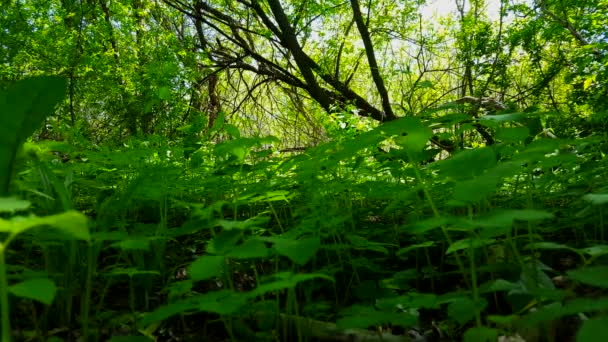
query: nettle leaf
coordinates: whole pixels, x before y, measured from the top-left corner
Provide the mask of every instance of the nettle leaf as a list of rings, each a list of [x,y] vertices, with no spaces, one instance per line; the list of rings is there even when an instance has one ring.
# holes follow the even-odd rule
[[[501,128],[497,130],[496,138],[502,141],[511,143],[515,143],[523,141],[531,134],[529,128],[524,126],[525,127],[511,127]]]
[[[587,194],[583,196],[583,199],[590,202],[595,205],[600,205],[608,203],[608,194]]]
[[[586,298],[574,299],[563,305],[560,303],[556,303],[549,305],[543,307],[522,317],[518,324],[524,327],[533,327],[542,322],[554,321],[562,317],[573,315],[583,312],[589,312],[604,311],[608,309],[608,300],[607,296],[602,298]]]
[[[458,298],[451,302],[448,306],[448,316],[460,324],[464,324],[468,322],[474,318],[477,312],[483,311],[487,305],[487,303],[484,299],[480,299],[480,301],[476,302],[471,299],[467,297],[465,298]]]
[[[450,218],[443,216],[438,217],[434,217],[416,222],[416,223],[402,227],[402,231],[411,234],[422,234],[427,232],[441,227],[446,225],[451,222]]]
[[[476,248],[492,244],[497,241],[494,239],[490,239],[470,238],[454,241],[449,247],[446,252],[446,254],[450,254],[455,252],[461,250],[472,248]]]
[[[370,327],[392,324],[404,327],[408,327],[416,325],[418,318],[416,315],[404,312],[397,312],[379,311],[372,307],[360,305],[356,305],[342,311],[344,317],[337,320],[336,325],[339,329],[366,329]]]
[[[463,342],[494,342],[498,340],[498,330],[490,328],[484,327],[475,327],[467,330],[463,337]]]
[[[137,250],[148,251],[150,248],[150,243],[149,239],[145,238],[127,238],[127,239],[116,242],[110,245],[113,247],[118,248],[125,251],[130,250]]]
[[[291,272],[281,272],[271,276],[272,281],[262,284],[248,293],[249,297],[254,298],[261,296],[267,293],[288,289],[293,289],[301,282],[317,279],[323,279],[334,282],[333,278],[321,273],[303,274],[295,274]]]
[[[499,178],[493,175],[484,175],[468,180],[457,182],[454,188],[453,196],[455,200],[470,203],[478,202],[490,195],[496,190],[498,184]]]
[[[7,194],[14,166],[17,151],[24,141],[40,126],[44,119],[52,113],[56,105],[64,98],[67,83],[64,78],[49,76],[38,76],[19,81],[0,93],[0,196]]]
[[[208,312],[223,315],[228,315],[238,313],[247,302],[249,297],[248,293],[240,293],[229,290],[219,290],[196,296],[160,307],[144,316],[141,322],[143,326],[164,320],[178,314],[187,313]]]
[[[256,239],[249,239],[242,244],[237,246],[225,255],[228,257],[236,259],[245,259],[262,258],[266,257],[270,255],[270,250],[263,241]]]
[[[608,288],[608,266],[593,266],[591,267],[587,267],[580,269],[569,271],[567,273],[570,278],[576,281],[589,285],[604,288]]]
[[[608,254],[608,245],[595,245],[597,246],[593,246],[582,249],[580,251],[593,257],[597,257]]]
[[[434,166],[439,168],[439,170],[444,176],[458,180],[462,180],[476,176],[481,175],[485,170],[495,166],[497,162],[496,155],[493,149],[486,147],[463,151],[450,158],[436,162]]]
[[[55,232],[66,238],[72,239],[90,241],[90,236],[87,224],[87,218],[83,214],[73,211],[69,211],[64,213],[43,217],[16,217],[8,221],[4,221],[4,224],[0,224],[0,232],[12,232],[18,234],[38,227],[51,226]]]
[[[45,278],[39,278],[37,279],[30,279],[11,286],[9,288],[10,293],[17,297],[35,300],[44,304],[49,305],[53,303],[57,288],[52,280]]]
[[[497,280],[490,281],[479,286],[479,293],[488,293],[504,291],[509,291],[521,288],[521,285],[516,283],[510,282],[506,280],[502,279],[495,279]]]
[[[321,245],[319,237],[315,237],[300,239],[299,240],[283,238],[265,238],[265,240],[273,243],[273,249],[280,255],[287,257],[292,261],[300,265],[305,265],[316,253]]]
[[[6,198],[8,197],[2,197],[0,200],[0,213],[13,213],[17,211],[21,211],[25,210],[29,208],[31,204],[29,201],[22,200],[12,197]]]
[[[218,234],[211,240],[209,242],[206,249],[208,253],[219,255],[224,255],[230,252],[236,247],[243,236],[242,231],[235,229],[233,230],[223,230]]]
[[[204,255],[195,260],[188,268],[188,272],[192,280],[196,281],[201,280],[206,280],[220,275],[224,269],[225,261],[225,257],[223,256]]]
[[[599,318],[588,320],[583,321],[581,328],[577,331],[576,340],[578,342],[587,342],[608,341],[608,316]]]

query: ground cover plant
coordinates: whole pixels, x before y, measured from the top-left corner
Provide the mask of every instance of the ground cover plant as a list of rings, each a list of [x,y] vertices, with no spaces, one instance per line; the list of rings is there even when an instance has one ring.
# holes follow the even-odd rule
[[[608,200],[605,29],[607,4],[603,1],[367,1],[149,1],[26,1],[9,1],[0,11],[0,268],[0,340],[7,341],[605,341],[608,337],[608,247],[605,223]],[[428,14],[444,6],[452,9],[444,14]]]

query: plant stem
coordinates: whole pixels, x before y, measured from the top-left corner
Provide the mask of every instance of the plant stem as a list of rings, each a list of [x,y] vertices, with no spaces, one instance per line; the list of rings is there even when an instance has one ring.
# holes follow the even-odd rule
[[[2,332],[1,339],[2,342],[11,342],[10,314],[8,292],[8,286],[7,273],[4,254],[5,250],[5,245],[2,243],[0,243],[0,314],[1,328]]]

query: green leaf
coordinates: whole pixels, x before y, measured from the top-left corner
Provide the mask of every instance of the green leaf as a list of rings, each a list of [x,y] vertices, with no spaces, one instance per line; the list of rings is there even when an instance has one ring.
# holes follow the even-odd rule
[[[599,342],[608,341],[608,317],[603,317],[584,321],[576,336],[576,342]]]
[[[188,269],[191,279],[195,281],[202,280],[206,280],[220,275],[224,269],[225,261],[225,256],[219,256],[205,255],[200,257],[191,264]]]
[[[453,242],[449,247],[446,252],[446,254],[450,254],[460,250],[471,248],[476,248],[492,244],[497,240],[493,239],[467,238]]]
[[[542,322],[554,321],[562,317],[576,314],[582,312],[592,312],[608,310],[608,298],[605,297],[601,298],[583,298],[571,300],[562,306],[559,302],[552,305],[548,305],[536,311],[526,315],[519,321],[519,325],[526,327],[533,327]]]
[[[244,259],[263,258],[269,256],[270,250],[263,241],[255,239],[251,239],[246,241],[242,244],[236,247],[225,256],[237,259]]]
[[[301,282],[312,280],[318,278],[328,280],[333,282],[334,279],[324,274],[319,273],[305,274],[294,274],[290,272],[275,273],[271,278],[274,281],[262,284],[248,294],[252,299],[270,292],[273,292],[285,289],[293,289]]]
[[[594,266],[590,267],[586,267],[581,269],[574,270],[567,272],[568,276],[572,279],[579,282],[589,285],[604,288],[608,288],[608,266]]]
[[[465,297],[466,298],[458,298],[451,302],[448,306],[448,316],[460,324],[464,324],[468,322],[474,318],[477,312],[481,312],[487,306],[487,302],[483,299],[476,303],[476,302],[469,298]]]
[[[148,251],[150,248],[150,241],[145,238],[129,238],[124,240],[113,243],[111,246],[118,248],[125,251],[131,250],[135,250]]]
[[[483,175],[472,179],[457,182],[455,186],[453,195],[455,200],[470,203],[478,202],[485,198],[494,192],[498,184],[498,178],[493,176]]]
[[[476,176],[481,175],[485,170],[495,166],[497,161],[494,150],[488,147],[483,147],[470,150],[466,150],[457,154],[450,158],[434,163],[441,173],[446,177],[458,180],[462,180]]]
[[[22,200],[12,197],[6,198],[8,197],[0,197],[0,213],[6,212],[9,213],[13,213],[19,211],[25,210],[29,208],[31,204],[29,201]]]
[[[0,197],[8,193],[17,151],[22,144],[41,124],[46,117],[52,113],[55,106],[64,98],[66,87],[66,82],[64,78],[49,76],[39,76],[30,78],[17,82],[4,91],[0,91]]]
[[[409,327],[416,324],[418,318],[414,314],[403,312],[394,312],[378,311],[372,307],[360,305],[355,305],[342,311],[343,318],[339,319],[336,323],[336,326],[340,329],[366,329],[370,327],[374,327],[389,324],[398,325],[404,327]]]
[[[502,141],[511,143],[515,143],[523,141],[531,134],[529,128],[524,126],[525,127],[516,127],[500,128],[497,132],[496,138]]]
[[[520,288],[521,286],[515,283],[507,281],[503,279],[497,279],[483,284],[479,288],[479,293],[488,293],[504,291],[509,291]]]
[[[485,327],[475,327],[467,330],[464,335],[463,340],[465,342],[493,342],[497,341],[498,337],[498,330]]]
[[[439,217],[434,217],[427,219],[419,221],[411,225],[407,225],[401,228],[403,231],[410,234],[422,234],[440,227],[444,226],[450,222],[449,218],[443,216]]]
[[[608,194],[587,194],[583,196],[583,199],[590,202],[595,205],[600,205],[608,203]]]
[[[274,243],[273,248],[278,254],[286,257],[300,265],[304,265],[315,255],[321,244],[319,237],[313,237],[298,240],[283,238],[270,238],[268,240]]]
[[[170,100],[171,98],[171,92],[169,88],[167,87],[160,87],[158,91],[158,95],[159,99],[164,100]]]
[[[0,225],[0,232],[13,232],[18,234],[31,229],[44,226],[51,226],[64,237],[72,239],[90,241],[90,236],[87,224],[87,218],[83,214],[73,211],[63,213],[45,217],[16,217],[4,224]]]
[[[52,280],[45,278],[34,279],[26,280],[20,283],[10,286],[9,292],[18,297],[30,299],[38,301],[49,306],[53,302],[57,288]]]

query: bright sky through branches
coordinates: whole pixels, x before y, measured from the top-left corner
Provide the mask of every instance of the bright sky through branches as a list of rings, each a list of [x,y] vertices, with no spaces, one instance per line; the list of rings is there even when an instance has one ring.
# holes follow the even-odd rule
[[[444,17],[450,14],[450,13],[455,14],[457,13],[456,0],[427,0],[427,4],[421,7],[421,13],[426,20],[431,19],[434,17]],[[499,15],[500,7],[500,0],[486,0],[486,13],[489,19],[498,19]],[[468,10],[468,1],[466,10]]]

